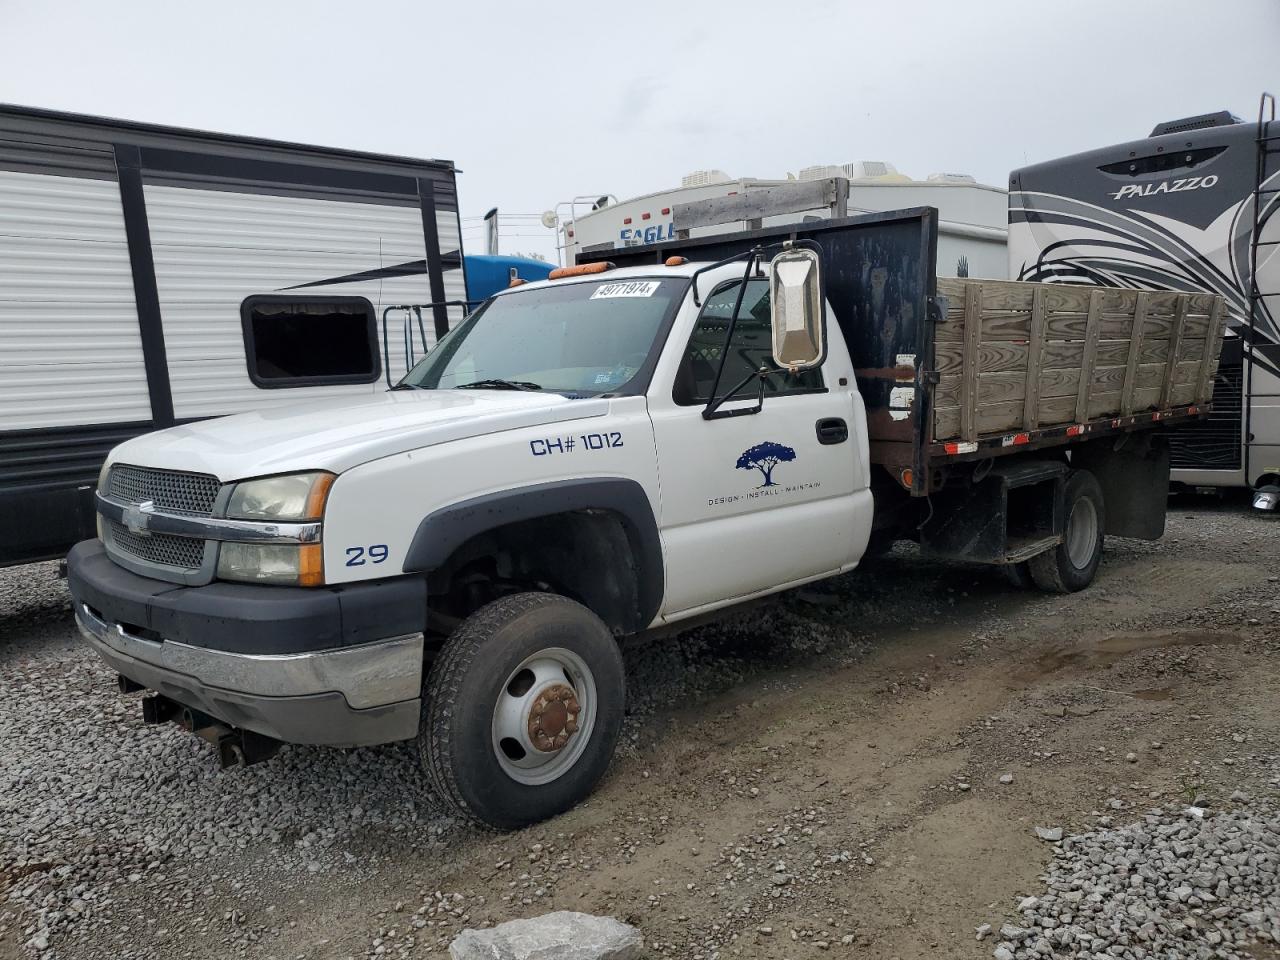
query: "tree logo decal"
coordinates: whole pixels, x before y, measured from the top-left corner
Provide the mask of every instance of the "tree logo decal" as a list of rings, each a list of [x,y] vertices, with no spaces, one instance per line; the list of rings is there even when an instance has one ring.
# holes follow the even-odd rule
[[[736,462],[736,469],[752,469],[759,470],[763,477],[762,488],[776,485],[772,477],[773,471],[779,463],[795,461],[797,455],[793,448],[771,441],[767,441],[756,445],[743,452]]]

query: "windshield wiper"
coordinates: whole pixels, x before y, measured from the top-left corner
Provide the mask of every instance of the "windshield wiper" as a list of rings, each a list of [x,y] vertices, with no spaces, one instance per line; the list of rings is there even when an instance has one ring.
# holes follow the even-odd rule
[[[542,385],[526,381],[515,381],[497,378],[490,378],[459,385],[455,388],[460,389],[472,388],[481,389],[500,389],[530,391],[543,390]]]
[[[388,388],[389,391],[407,390],[428,389],[417,385],[405,382],[402,382]]]

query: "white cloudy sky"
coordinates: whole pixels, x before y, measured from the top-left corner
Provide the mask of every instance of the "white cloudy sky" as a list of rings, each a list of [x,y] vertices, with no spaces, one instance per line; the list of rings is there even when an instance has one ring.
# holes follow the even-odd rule
[[[1017,166],[1144,136],[1157,121],[1226,108],[1252,118],[1261,89],[1280,91],[1280,0],[882,0],[875,2],[736,0],[624,3],[391,0],[220,0],[198,4],[144,0],[0,0],[0,101],[333,146],[454,160],[458,166],[466,237],[480,249],[479,215],[494,204],[509,214],[536,214],[575,194],[608,192],[624,197],[671,186],[692,169],[721,168],[736,176],[775,177],[811,164],[885,158],[917,178],[939,170],[969,173],[997,185]],[[531,219],[511,219],[504,230],[504,250],[553,251],[551,234]]]

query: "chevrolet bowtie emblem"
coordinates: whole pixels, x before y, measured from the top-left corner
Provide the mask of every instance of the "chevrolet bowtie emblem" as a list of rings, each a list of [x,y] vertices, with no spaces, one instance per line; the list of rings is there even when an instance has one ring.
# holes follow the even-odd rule
[[[150,535],[149,527],[150,515],[155,509],[153,501],[149,500],[138,504],[131,504],[124,509],[122,520],[124,524],[130,532],[136,535],[146,536]]]

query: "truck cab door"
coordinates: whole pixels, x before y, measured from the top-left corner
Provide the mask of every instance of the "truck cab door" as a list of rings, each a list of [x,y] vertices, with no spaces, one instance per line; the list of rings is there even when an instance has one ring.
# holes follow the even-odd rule
[[[700,310],[690,298],[678,316],[650,387],[649,404],[658,456],[661,503],[660,526],[668,565],[663,615],[673,619],[852,567],[866,546],[871,513],[864,417],[846,348],[833,324],[826,363],[820,368],[795,374],[779,372],[767,378],[763,405],[759,412],[708,420],[703,418],[722,353],[725,359],[719,390],[722,395],[763,364],[773,368],[767,279],[748,280],[731,343],[725,339],[741,276],[735,267],[736,278],[717,283],[704,277],[700,282],[710,289]],[[726,411],[754,408],[760,385],[756,379],[719,408]]]

